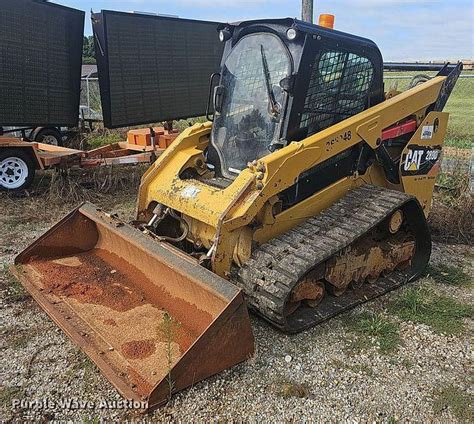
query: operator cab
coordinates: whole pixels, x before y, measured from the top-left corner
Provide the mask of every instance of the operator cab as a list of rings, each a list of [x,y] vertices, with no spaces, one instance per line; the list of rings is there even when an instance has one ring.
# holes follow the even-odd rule
[[[286,19],[248,21],[236,24],[224,24],[219,27],[221,41],[225,43],[218,84],[214,89],[214,115],[208,159],[217,176],[232,180],[252,161],[261,158],[293,141],[299,141],[384,100],[382,55],[374,42],[366,39],[297,20]]]

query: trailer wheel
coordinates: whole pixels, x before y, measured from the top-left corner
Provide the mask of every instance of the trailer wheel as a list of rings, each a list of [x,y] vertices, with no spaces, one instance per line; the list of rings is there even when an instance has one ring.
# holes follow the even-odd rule
[[[30,186],[34,178],[35,172],[35,166],[31,158],[26,151],[19,149],[0,149],[0,189],[13,190],[19,190],[27,188]]]
[[[45,129],[41,129],[35,137],[35,141],[43,143],[57,146],[61,146],[62,144],[62,138],[61,134],[58,130],[51,128],[43,128]]]

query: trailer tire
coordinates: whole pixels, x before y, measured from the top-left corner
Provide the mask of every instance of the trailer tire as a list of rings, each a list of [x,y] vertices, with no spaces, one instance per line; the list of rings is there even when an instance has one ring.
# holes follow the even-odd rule
[[[35,135],[34,140],[35,141],[47,144],[58,146],[62,146],[62,138],[61,133],[57,130],[53,128],[43,128]]]
[[[0,189],[11,191],[26,189],[30,186],[34,179],[36,167],[30,155],[24,149],[16,148],[0,149]]]

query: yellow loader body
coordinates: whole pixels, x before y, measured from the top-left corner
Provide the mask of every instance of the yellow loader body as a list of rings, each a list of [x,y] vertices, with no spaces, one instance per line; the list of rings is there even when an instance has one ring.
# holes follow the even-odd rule
[[[164,404],[173,393],[249,358],[255,350],[247,306],[280,330],[291,333],[301,331],[418,278],[426,267],[431,253],[431,238],[426,218],[430,210],[434,183],[439,169],[448,117],[442,110],[463,66],[444,67],[437,76],[402,93],[384,93],[382,56],[372,41],[290,19],[223,24],[220,35],[225,44],[219,84],[214,89],[214,121],[195,125],[183,131],[145,173],[139,189],[136,220],[130,225],[88,203],[81,205],[16,257],[13,272],[55,322],[82,348],[125,397],[146,403],[149,408]]]

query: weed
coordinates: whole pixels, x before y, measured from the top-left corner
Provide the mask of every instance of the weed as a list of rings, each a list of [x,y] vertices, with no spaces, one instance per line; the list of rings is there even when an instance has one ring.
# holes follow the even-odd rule
[[[446,386],[435,392],[435,397],[433,405],[433,409],[436,415],[449,408],[452,413],[462,422],[474,422],[474,410],[473,406],[474,400],[474,396],[459,388],[451,385],[452,386]]]
[[[472,306],[459,303],[453,298],[437,294],[432,289],[422,286],[417,288],[409,288],[402,293],[396,300],[389,305],[389,310],[403,320],[406,320],[427,325],[431,327],[435,332],[449,335],[461,333],[464,329],[464,325],[463,318],[471,317],[473,312]]]
[[[306,384],[302,383],[298,383],[290,381],[285,381],[278,383],[277,391],[280,396],[287,399],[296,397],[297,398],[308,398],[310,394],[309,388]]]
[[[438,265],[430,265],[427,269],[426,274],[432,278],[438,283],[446,285],[462,287],[468,287],[472,286],[472,279],[461,268],[450,265],[440,264]]]
[[[161,333],[165,339],[168,365],[167,380],[169,391],[169,400],[171,400],[172,393],[174,388],[174,382],[172,378],[171,372],[173,364],[173,347],[172,345],[175,340],[177,330],[180,324],[174,320],[167,312],[164,312],[163,319],[159,329]]]
[[[397,324],[391,321],[381,314],[379,313],[361,313],[347,322],[350,329],[356,333],[358,337],[351,345],[352,348],[356,350],[362,350],[371,346],[374,340],[378,344],[379,352],[383,354],[389,354],[395,352],[400,344],[399,330]]]
[[[91,417],[87,416],[89,417],[83,417],[83,424],[100,424],[101,420],[100,417]]]
[[[448,198],[441,199],[445,201],[450,200],[452,201],[454,197],[459,197],[469,189],[469,172],[459,169],[453,172],[442,172],[438,175],[436,179],[436,183],[438,187],[445,190],[444,193]],[[460,165],[457,162],[456,165]]]
[[[434,193],[434,197],[433,206],[429,217],[429,221],[432,232],[434,238],[442,242],[471,243],[474,238],[474,227],[472,226],[474,203],[474,198],[470,191],[470,177],[469,172],[459,168],[450,173],[442,173],[438,175],[437,182],[439,190]]]
[[[74,205],[85,200],[96,202],[103,198],[104,194],[121,193],[125,193],[128,191],[137,191],[143,174],[149,165],[145,164],[134,166],[103,166],[87,170],[67,169],[57,171],[52,174],[47,192],[47,200],[53,204],[66,202]]]

